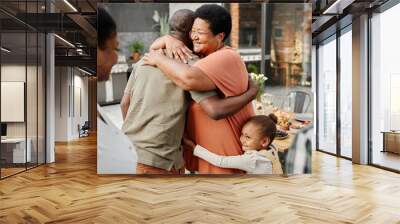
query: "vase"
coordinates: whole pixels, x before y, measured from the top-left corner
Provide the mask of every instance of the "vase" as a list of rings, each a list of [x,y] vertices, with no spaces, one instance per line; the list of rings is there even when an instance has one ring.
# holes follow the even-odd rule
[[[260,97],[257,97],[256,100],[255,100],[251,103],[253,103],[253,108],[255,112],[257,115],[261,115],[264,114],[263,106],[260,99],[257,99]]]
[[[263,102],[261,100],[261,94],[259,94],[258,96],[257,94],[256,101],[259,103]]]

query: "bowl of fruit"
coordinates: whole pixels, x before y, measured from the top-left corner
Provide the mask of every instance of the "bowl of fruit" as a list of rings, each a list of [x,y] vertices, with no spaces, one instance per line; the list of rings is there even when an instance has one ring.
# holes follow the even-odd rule
[[[279,130],[279,128],[276,132],[275,139],[277,140],[281,140],[285,139],[289,137],[289,135],[286,131],[282,130]]]
[[[291,117],[290,113],[285,112],[281,111],[277,111],[273,113],[277,116],[278,120],[277,124],[281,129],[286,130],[290,130],[291,121]]]

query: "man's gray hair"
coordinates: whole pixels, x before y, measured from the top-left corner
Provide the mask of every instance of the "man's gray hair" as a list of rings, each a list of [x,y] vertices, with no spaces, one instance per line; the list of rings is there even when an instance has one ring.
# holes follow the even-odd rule
[[[178,32],[182,33],[183,34],[187,34],[191,30],[195,17],[194,18],[194,13],[192,10],[186,9],[180,9],[173,14],[169,21],[170,31],[171,33]]]

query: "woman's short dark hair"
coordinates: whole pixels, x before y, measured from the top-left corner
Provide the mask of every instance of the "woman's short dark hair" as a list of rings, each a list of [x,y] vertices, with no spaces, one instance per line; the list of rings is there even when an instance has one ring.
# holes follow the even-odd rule
[[[223,41],[225,41],[229,36],[231,32],[232,26],[231,16],[227,9],[221,6],[214,4],[205,4],[207,5],[203,5],[195,11],[195,18],[199,18],[204,20],[208,22],[210,27],[210,29],[214,35],[221,33],[221,32],[225,34]]]
[[[111,16],[104,8],[100,7],[98,9],[97,19],[98,35],[98,46],[100,49],[104,49],[106,44],[106,41],[114,35],[116,34],[116,24],[112,17]]]

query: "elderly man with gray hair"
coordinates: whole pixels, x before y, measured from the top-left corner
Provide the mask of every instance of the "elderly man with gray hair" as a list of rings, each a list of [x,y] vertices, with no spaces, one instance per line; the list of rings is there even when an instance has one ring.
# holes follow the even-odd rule
[[[185,169],[181,141],[184,133],[187,109],[191,99],[199,103],[203,109],[211,118],[218,119],[231,115],[238,111],[254,99],[259,88],[251,82],[248,91],[239,96],[224,98],[220,98],[216,91],[206,92],[187,92],[176,85],[164,75],[158,68],[150,66],[144,66],[141,60],[136,65],[129,78],[121,105],[124,116],[124,121],[122,130],[129,138],[136,147],[138,156],[137,174],[183,174]],[[170,36],[179,39],[188,46],[188,50],[192,45],[189,35],[194,19],[194,13],[190,10],[185,9],[176,11],[170,19]],[[195,61],[197,56],[191,55],[192,60],[187,61],[190,65]],[[179,57],[175,57],[177,61]]]

